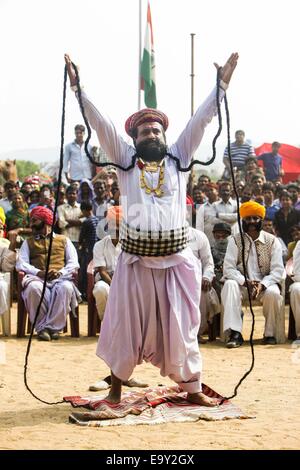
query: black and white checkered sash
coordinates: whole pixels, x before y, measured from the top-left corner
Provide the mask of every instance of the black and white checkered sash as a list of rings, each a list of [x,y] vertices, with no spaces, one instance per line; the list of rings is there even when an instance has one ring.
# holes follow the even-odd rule
[[[120,233],[120,241],[122,250],[131,254],[142,256],[152,256],[156,257],[161,256],[165,256],[180,252],[187,247],[188,241],[188,225],[175,229],[164,231],[141,231],[140,229],[136,229],[128,225],[123,219],[121,224]]]

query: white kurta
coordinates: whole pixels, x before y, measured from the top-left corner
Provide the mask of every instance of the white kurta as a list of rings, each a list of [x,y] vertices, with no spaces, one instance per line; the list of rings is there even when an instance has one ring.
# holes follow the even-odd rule
[[[194,254],[199,260],[201,264],[202,278],[198,280],[200,287],[202,279],[206,279],[211,282],[212,282],[215,276],[214,269],[214,263],[208,238],[204,233],[189,226],[189,244]],[[221,311],[220,303],[215,289],[212,287],[208,292],[201,291],[200,307],[201,321],[199,332],[200,335],[205,334],[208,328],[208,322],[210,322],[215,314]]]
[[[116,246],[112,243],[111,235],[108,235],[94,245],[93,254],[93,264],[94,268],[101,267],[106,268],[107,272],[112,276],[115,270],[117,262],[118,257],[121,252],[121,246],[119,242]],[[95,280],[96,280],[93,290],[93,294],[95,298],[98,314],[101,321],[103,320],[104,314],[105,309],[110,288],[110,285],[100,278],[100,275],[97,273]]]
[[[293,275],[294,282],[290,288],[290,302],[293,313],[295,319],[295,323],[296,333],[297,337],[300,337],[300,243],[298,242],[294,250],[293,255],[293,267],[294,277]]]
[[[189,247],[179,253],[163,257],[142,257],[122,252],[119,258],[111,285],[97,350],[97,354],[108,364],[115,375],[123,380],[128,380],[135,366],[145,360],[150,361],[159,368],[163,376],[167,375],[186,391],[193,393],[201,391],[201,360],[198,347],[197,335],[200,322],[199,306],[200,290],[197,280],[201,274],[199,264]],[[118,174],[124,219],[131,227],[152,231],[176,229],[184,226],[186,219],[186,183],[185,174],[177,170],[176,164],[171,158],[165,157],[165,180],[162,188],[164,195],[160,198],[147,194],[140,186],[140,170],[137,165],[128,172],[118,170]],[[136,151],[134,147],[128,144],[118,135],[112,122],[98,111],[83,93],[83,102],[86,115],[91,125],[96,131],[101,146],[111,160],[125,167],[129,166]],[[192,155],[199,145],[206,126],[216,113],[216,90],[214,90],[190,120],[185,129],[174,144],[168,148],[169,152],[179,158],[182,167],[188,166]],[[157,187],[159,174],[146,172],[145,176],[148,186]],[[220,90],[220,98],[224,97],[224,92]]]

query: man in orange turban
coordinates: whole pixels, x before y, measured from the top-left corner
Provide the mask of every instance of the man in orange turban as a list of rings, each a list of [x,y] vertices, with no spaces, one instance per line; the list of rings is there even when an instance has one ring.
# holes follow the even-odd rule
[[[282,281],[284,274],[284,268],[282,258],[282,248],[275,236],[262,230],[262,222],[265,216],[265,207],[253,201],[247,201],[240,206],[240,215],[242,219],[243,236],[245,251],[244,256],[247,272],[247,280],[252,300],[258,299],[262,302],[264,315],[266,319],[263,344],[276,344],[276,337],[279,333],[276,329],[276,319],[280,314],[283,300],[278,285]],[[235,348],[241,346],[243,342],[242,331],[242,318],[241,313],[242,301],[247,295],[242,258],[243,254],[241,234],[235,234],[229,241],[224,261],[223,272],[225,283],[221,293],[221,297],[224,308],[224,332],[229,332],[228,348]]]

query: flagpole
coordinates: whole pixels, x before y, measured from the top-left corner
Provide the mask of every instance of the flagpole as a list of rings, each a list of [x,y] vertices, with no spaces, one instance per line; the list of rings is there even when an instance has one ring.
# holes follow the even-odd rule
[[[194,39],[195,33],[191,33],[191,74],[190,73],[191,79],[191,116],[193,116],[194,112],[194,76],[195,78],[194,69]]]
[[[191,39],[191,75],[190,73],[191,79],[191,116],[193,116],[194,112],[194,76],[195,78],[194,69],[194,39],[195,33],[190,33]],[[194,179],[194,167],[192,167],[189,180],[189,187],[188,189],[191,196]],[[192,154],[192,161],[194,157]]]
[[[138,110],[142,109],[141,108],[141,52],[142,32],[142,0],[139,0],[139,48],[138,67]]]

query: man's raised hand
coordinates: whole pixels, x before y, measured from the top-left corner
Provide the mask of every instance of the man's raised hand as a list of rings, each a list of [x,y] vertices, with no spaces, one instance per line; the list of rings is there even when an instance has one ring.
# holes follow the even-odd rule
[[[68,54],[65,54],[64,57],[67,68],[68,75],[70,80],[70,85],[73,86],[77,84],[75,71],[72,65],[72,62]]]
[[[229,84],[230,81],[234,70],[237,64],[239,56],[238,53],[232,53],[231,55],[223,67],[221,67],[216,63],[214,63],[215,67],[220,70],[220,77],[225,83]]]

